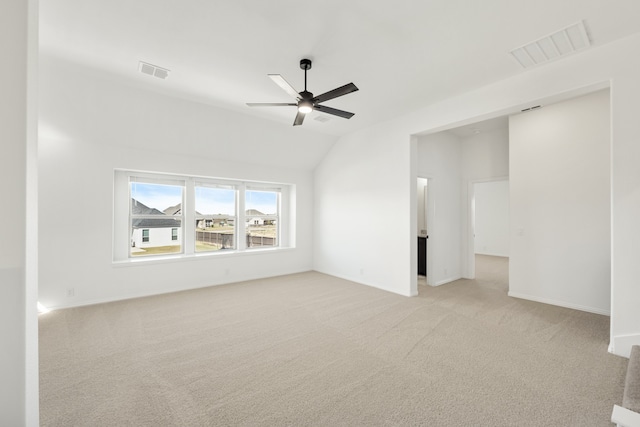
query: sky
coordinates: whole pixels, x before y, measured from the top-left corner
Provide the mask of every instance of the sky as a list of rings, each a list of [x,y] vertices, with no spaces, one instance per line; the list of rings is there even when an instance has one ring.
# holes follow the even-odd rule
[[[153,184],[131,182],[131,197],[149,207],[162,211],[167,208],[182,203],[182,186],[176,186]]]
[[[182,203],[182,195],[183,187],[158,184],[137,183],[133,182],[131,186],[131,197],[151,208],[155,208],[161,211],[169,207]],[[220,214],[235,216],[235,198],[236,190],[222,188],[196,187],[196,211],[202,214],[207,214],[211,215]],[[248,190],[245,193],[245,210],[255,209],[265,214],[277,214],[278,201],[276,192]]]

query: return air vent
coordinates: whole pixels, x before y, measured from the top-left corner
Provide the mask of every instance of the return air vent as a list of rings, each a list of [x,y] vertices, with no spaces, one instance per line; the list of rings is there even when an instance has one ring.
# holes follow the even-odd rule
[[[510,53],[523,68],[527,68],[563,57],[584,49],[590,47],[590,42],[584,25],[581,21],[577,23],[530,43],[512,50]]]
[[[319,115],[315,117],[314,120],[324,123],[328,122],[331,119],[325,116],[323,116]]]
[[[145,62],[139,61],[139,70],[141,73],[156,77],[164,80],[169,76],[170,70],[160,67]]]

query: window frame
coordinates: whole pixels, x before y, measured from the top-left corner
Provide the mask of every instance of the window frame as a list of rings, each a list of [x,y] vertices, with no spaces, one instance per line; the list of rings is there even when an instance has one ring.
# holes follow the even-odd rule
[[[295,184],[252,181],[222,178],[182,175],[168,173],[146,172],[132,170],[114,169],[113,264],[155,260],[158,261],[207,257],[238,256],[250,253],[295,249]],[[181,220],[180,224],[181,232],[178,237],[181,247],[180,253],[172,253],[132,257],[130,249],[132,226],[130,202],[131,201],[131,181],[174,185],[175,181],[183,183],[181,215],[173,216]],[[197,226],[196,219],[213,215],[195,215],[196,188],[199,186],[234,188],[236,192],[236,208],[234,236],[235,249],[204,251],[196,251],[196,234]],[[248,247],[246,221],[253,216],[246,214],[245,203],[247,190],[277,192],[277,215],[264,215],[264,219],[276,219],[276,246]]]

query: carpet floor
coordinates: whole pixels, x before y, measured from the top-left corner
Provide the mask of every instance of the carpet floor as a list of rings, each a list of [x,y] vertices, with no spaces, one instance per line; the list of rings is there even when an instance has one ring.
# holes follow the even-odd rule
[[[507,297],[506,258],[477,256],[477,279],[461,280],[438,287],[419,286],[419,297],[407,298],[323,274],[312,272],[51,312],[40,316],[40,409],[42,426],[521,426],[608,426],[613,404],[621,402],[627,360],[607,353],[609,317]]]

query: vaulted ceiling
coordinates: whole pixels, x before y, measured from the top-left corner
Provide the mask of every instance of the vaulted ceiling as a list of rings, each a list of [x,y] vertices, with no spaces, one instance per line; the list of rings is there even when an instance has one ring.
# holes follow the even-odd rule
[[[290,97],[266,77],[270,73],[282,74],[299,92],[304,86],[304,73],[299,67],[300,58],[313,59],[313,66],[308,75],[308,87],[315,95],[353,81],[360,91],[329,101],[325,105],[353,112],[355,116],[349,120],[331,116],[325,123],[313,119],[322,114],[314,111],[304,124],[305,128],[332,135],[341,135],[394,117],[442,99],[526,71],[508,54],[511,50],[580,21],[584,23],[593,48],[640,31],[640,2],[636,0],[482,0],[412,0],[378,1],[364,0],[303,2],[286,0],[133,0],[49,0],[40,2],[40,43],[43,54],[58,56],[83,66],[94,68],[156,91],[274,120],[291,127],[295,113],[294,107],[250,109],[246,102],[291,102]],[[171,70],[165,81],[138,72],[139,60]]]

